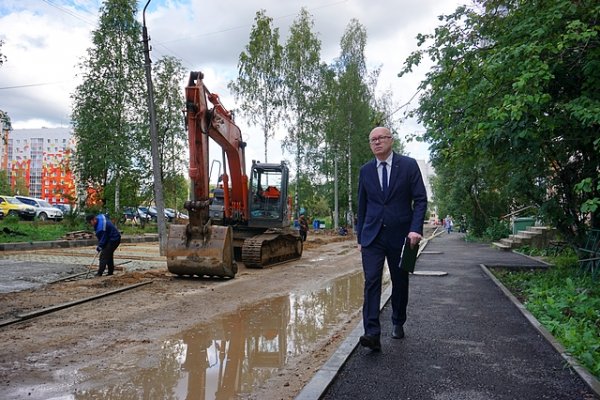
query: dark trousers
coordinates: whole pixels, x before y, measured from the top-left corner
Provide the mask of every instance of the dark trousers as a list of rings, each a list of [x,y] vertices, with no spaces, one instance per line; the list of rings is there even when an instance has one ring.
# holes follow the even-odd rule
[[[99,258],[99,264],[98,275],[102,275],[107,267],[108,269],[108,274],[113,274],[115,265],[114,264],[114,253],[120,244],[120,240],[116,241],[109,241],[100,253]]]
[[[299,233],[300,236],[302,241],[306,241],[307,237],[307,231],[303,230],[300,230]]]
[[[403,325],[406,320],[406,312],[408,301],[409,273],[399,268],[402,249],[403,236],[383,229],[369,246],[361,248],[362,261],[365,280],[363,311],[363,323],[365,334],[375,336],[380,336],[381,328],[379,319],[382,288],[382,282],[384,261],[387,260],[392,286],[391,302],[392,306],[392,325]]]

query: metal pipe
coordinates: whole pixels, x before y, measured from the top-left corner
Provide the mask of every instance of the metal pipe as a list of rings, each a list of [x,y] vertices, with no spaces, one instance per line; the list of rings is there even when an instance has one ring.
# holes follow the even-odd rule
[[[152,283],[152,281],[148,281],[127,286],[111,291],[95,295],[81,299],[48,307],[28,313],[16,315],[16,318],[6,321],[0,322],[0,327],[9,325],[40,316],[54,312],[80,304],[105,297]]]

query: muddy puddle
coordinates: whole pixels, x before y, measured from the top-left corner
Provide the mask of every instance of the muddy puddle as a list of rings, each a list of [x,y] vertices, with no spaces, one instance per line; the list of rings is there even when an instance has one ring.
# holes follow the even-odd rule
[[[339,278],[319,290],[274,298],[239,310],[235,313],[221,317],[209,324],[198,325],[162,343],[162,351],[149,366],[139,367],[145,362],[140,360],[124,360],[122,365],[110,365],[111,374],[119,375],[120,384],[105,385],[100,389],[82,391],[78,390],[64,398],[73,399],[198,399],[202,400],[234,398],[238,394],[252,393],[285,365],[288,359],[308,351],[318,342],[327,339],[331,334],[330,328],[349,318],[362,306],[363,281],[362,272]]]

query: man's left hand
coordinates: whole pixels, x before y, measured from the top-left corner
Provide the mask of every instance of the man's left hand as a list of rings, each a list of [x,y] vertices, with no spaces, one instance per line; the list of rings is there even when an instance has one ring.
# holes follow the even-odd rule
[[[102,250],[102,249],[99,245],[96,249],[96,250],[99,254]]]
[[[409,232],[408,237],[410,241],[410,247],[413,248],[416,246],[418,246],[422,238],[422,235],[416,232]]]

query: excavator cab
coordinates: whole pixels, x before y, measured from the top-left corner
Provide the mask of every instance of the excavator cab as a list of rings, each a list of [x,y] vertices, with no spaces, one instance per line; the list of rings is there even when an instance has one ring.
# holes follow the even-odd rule
[[[279,164],[265,164],[253,161],[250,174],[249,207],[249,217],[248,226],[252,228],[281,228],[290,226],[290,214],[288,196],[288,189],[287,185],[289,172],[288,168],[283,162]]]

